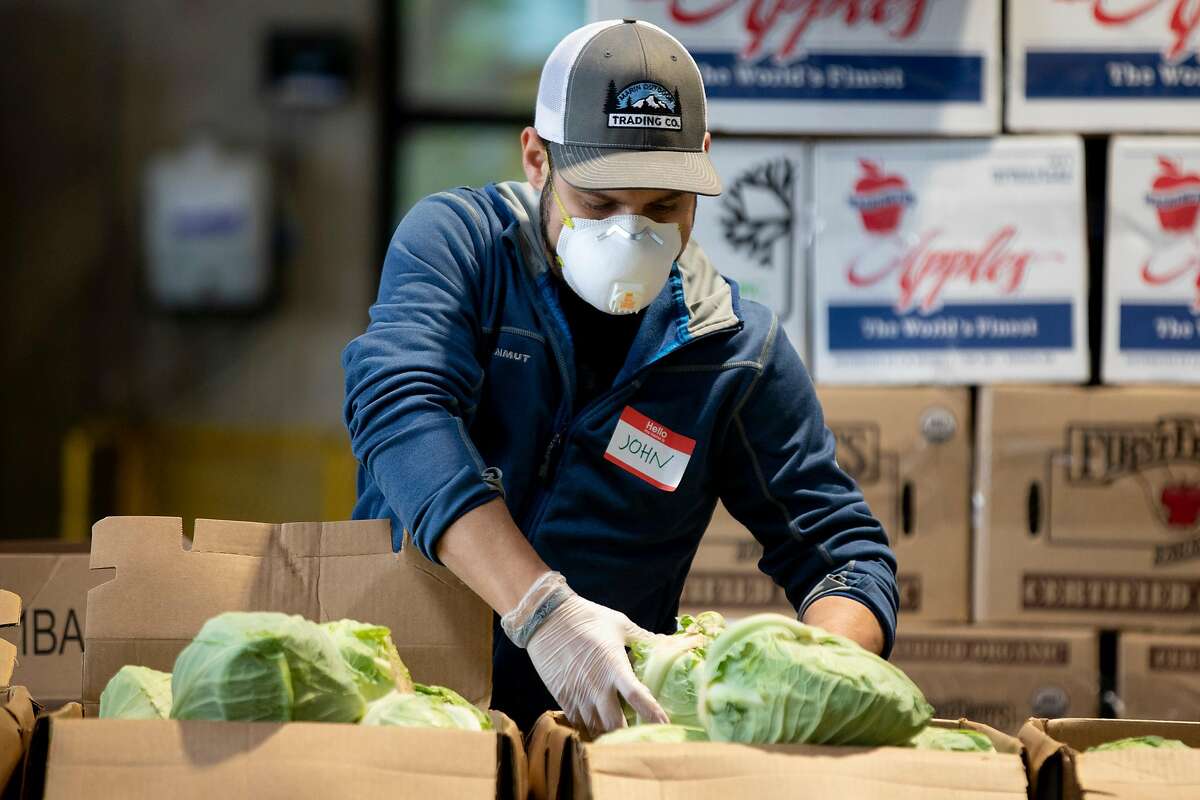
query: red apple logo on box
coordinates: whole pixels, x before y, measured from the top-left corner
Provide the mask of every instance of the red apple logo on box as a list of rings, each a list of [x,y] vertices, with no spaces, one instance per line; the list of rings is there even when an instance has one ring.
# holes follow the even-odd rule
[[[899,226],[904,209],[916,202],[914,196],[909,190],[905,178],[895,174],[886,174],[877,163],[866,159],[859,159],[864,175],[855,184],[854,191],[849,200],[851,206],[858,209],[865,231],[877,235],[892,234]]]
[[[1191,528],[1195,526],[1200,516],[1200,484],[1177,483],[1164,486],[1161,492],[1160,498],[1167,524],[1172,527],[1177,526]]]
[[[1195,227],[1200,208],[1200,174],[1183,172],[1178,163],[1162,155],[1158,159],[1162,171],[1153,182],[1151,191],[1146,197],[1146,201],[1156,209],[1159,221],[1163,230],[1170,233],[1188,233]]]

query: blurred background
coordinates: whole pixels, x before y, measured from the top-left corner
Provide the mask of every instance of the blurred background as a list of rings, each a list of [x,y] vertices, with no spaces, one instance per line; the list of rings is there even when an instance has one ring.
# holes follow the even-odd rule
[[[0,1],[0,82],[4,113],[0,128],[5,312],[0,318],[4,382],[0,435],[0,537],[84,537],[93,520],[114,512],[259,519],[344,518],[353,504],[353,466],[341,417],[341,348],[365,327],[387,237],[406,208],[431,190],[520,176],[518,133],[529,122],[542,61],[562,35],[585,22],[583,1],[542,3],[531,0],[277,1],[233,3],[214,0]],[[206,258],[205,247],[232,248],[220,256],[238,269],[189,283],[182,265]]]

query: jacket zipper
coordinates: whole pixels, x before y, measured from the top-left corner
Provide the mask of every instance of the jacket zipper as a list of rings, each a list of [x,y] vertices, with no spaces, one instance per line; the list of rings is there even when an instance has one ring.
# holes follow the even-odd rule
[[[559,457],[564,450],[580,420],[589,415],[597,408],[608,403],[615,397],[626,397],[636,391],[642,383],[641,376],[657,362],[653,361],[643,365],[618,386],[613,387],[595,399],[572,418],[566,421],[565,427],[556,430],[544,454],[539,476],[542,486],[535,512],[525,533],[531,542],[541,522],[553,493]],[[675,352],[703,339],[737,330],[741,327],[740,323],[736,326],[708,333],[682,344]]]

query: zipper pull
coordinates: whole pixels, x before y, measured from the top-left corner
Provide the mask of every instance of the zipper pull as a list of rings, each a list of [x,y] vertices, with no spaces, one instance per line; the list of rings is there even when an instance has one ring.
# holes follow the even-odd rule
[[[561,432],[555,432],[550,441],[545,451],[542,463],[539,470],[539,478],[544,481],[548,478],[555,453],[562,440],[562,436]]]

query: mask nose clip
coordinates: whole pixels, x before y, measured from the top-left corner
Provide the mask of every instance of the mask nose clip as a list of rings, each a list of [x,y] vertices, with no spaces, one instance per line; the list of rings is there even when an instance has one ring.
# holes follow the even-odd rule
[[[640,241],[646,238],[650,239],[659,245],[663,245],[664,241],[658,234],[649,228],[645,228],[636,232],[629,232],[622,226],[618,224],[614,224],[602,232],[597,235],[597,240],[602,241],[614,235],[618,234],[631,241]]]

